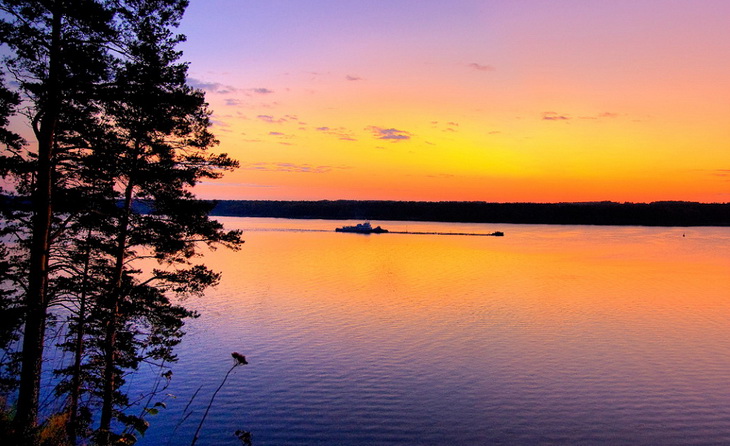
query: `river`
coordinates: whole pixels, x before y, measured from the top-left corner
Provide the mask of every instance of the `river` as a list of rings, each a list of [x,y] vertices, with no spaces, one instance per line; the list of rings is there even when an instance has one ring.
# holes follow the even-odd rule
[[[251,431],[254,445],[291,445],[678,444],[729,444],[730,436],[730,228],[670,228],[371,222],[393,231],[455,233],[505,232],[505,237],[477,237],[461,235],[361,234],[335,233],[335,227],[355,222],[312,220],[219,218],[227,227],[244,229],[246,242],[241,251],[207,251],[201,261],[224,274],[221,284],[201,298],[191,298],[185,303],[202,314],[188,323],[171,384],[162,397],[167,407],[148,419],[152,425],[140,445],[189,444],[211,397],[232,364],[231,351],[246,355],[249,364],[235,368],[212,405],[197,445],[238,445],[234,430]],[[131,391],[147,389],[152,372],[146,370],[131,379]]]

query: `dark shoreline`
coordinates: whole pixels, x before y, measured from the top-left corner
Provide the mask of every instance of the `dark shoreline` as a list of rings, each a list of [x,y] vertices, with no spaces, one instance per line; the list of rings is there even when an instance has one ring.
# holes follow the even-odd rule
[[[256,200],[211,200],[212,216],[260,217],[270,218],[379,221],[427,221],[440,222],[575,225],[626,226],[673,226],[678,227],[709,226],[730,227],[730,203],[705,203],[674,201],[643,203],[590,202],[580,203],[499,203],[477,202],[367,201],[350,200],[290,201]],[[7,208],[26,208],[30,205],[26,198],[0,195],[0,206]],[[139,213],[151,212],[151,207],[144,200],[135,202],[134,206]],[[66,204],[62,199],[55,202],[56,206],[62,213]]]
[[[643,226],[730,226],[730,203],[704,203],[671,201],[647,203],[592,202],[584,203],[505,203],[470,202],[361,201],[354,200],[292,201],[241,200],[219,200],[213,210],[212,216],[263,217],[303,219],[457,222],[470,223],[505,223],[528,224]]]

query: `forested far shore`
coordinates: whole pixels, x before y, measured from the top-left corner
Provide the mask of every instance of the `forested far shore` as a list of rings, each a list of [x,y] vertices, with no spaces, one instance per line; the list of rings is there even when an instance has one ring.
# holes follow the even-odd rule
[[[591,202],[581,203],[501,203],[479,202],[367,201],[350,200],[294,201],[238,200],[220,200],[212,211],[213,216],[261,217],[305,219],[428,221],[478,223],[613,225],[670,226],[730,226],[730,203],[705,203],[674,201],[643,203]]]

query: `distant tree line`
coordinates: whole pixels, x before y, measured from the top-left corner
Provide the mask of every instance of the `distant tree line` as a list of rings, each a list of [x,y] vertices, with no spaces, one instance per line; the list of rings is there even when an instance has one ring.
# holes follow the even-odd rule
[[[213,210],[214,215],[229,216],[313,219],[392,220],[491,223],[542,224],[611,225],[678,226],[730,226],[730,204],[711,204],[673,201],[646,203],[591,202],[587,203],[506,203],[468,202],[369,201],[342,200],[332,201],[273,201],[225,200],[219,202]]]
[[[219,274],[193,261],[201,244],[236,248],[242,243],[239,232],[226,230],[208,217],[214,203],[197,200],[191,190],[200,179],[216,178],[238,165],[234,159],[209,151],[218,143],[210,132],[210,114],[203,92],[187,85],[187,66],[176,47],[185,37],[174,33],[188,4],[187,0],[0,0],[0,42],[6,50],[0,81],[0,205],[0,399],[9,405],[0,405],[0,441],[4,444],[130,444],[147,429],[146,415],[155,413],[163,403],[152,398],[172,376],[169,365],[177,359],[173,350],[183,334],[183,320],[196,315],[179,304],[179,297],[199,294],[219,281]],[[161,382],[144,401],[131,400],[124,390],[125,377],[145,363],[157,365]],[[41,380],[52,374],[54,410],[40,410]],[[35,139],[29,144],[10,130],[9,120],[24,119]],[[50,349],[64,352],[65,364],[49,372],[41,367]],[[50,326],[58,329],[62,338],[49,342],[45,335]],[[140,199],[150,203],[144,213],[132,205]],[[144,260],[157,262],[155,268],[141,267]]]

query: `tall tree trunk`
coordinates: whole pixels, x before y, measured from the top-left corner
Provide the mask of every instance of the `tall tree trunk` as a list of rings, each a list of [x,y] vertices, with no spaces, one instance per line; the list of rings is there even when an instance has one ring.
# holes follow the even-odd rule
[[[114,393],[117,387],[115,370],[117,351],[116,341],[120,316],[119,311],[120,301],[122,297],[122,283],[127,243],[134,186],[131,176],[125,189],[124,202],[118,228],[115,264],[113,275],[113,287],[110,292],[107,307],[109,314],[106,328],[104,371],[104,376],[102,400],[102,409],[100,421],[101,443],[108,442],[111,429],[111,422],[113,418],[114,398]]]
[[[84,327],[86,316],[87,294],[89,275],[89,271],[91,256],[91,229],[89,229],[87,235],[87,245],[85,253],[81,294],[79,300],[79,312],[77,318],[77,330],[74,351],[74,365],[72,375],[72,382],[70,396],[69,407],[70,419],[67,428],[67,433],[70,444],[75,444],[78,434],[78,413],[82,382],[81,377],[81,373],[82,359],[84,351],[84,341],[85,331]]]
[[[60,98],[61,23],[62,11],[62,1],[58,0],[53,6],[52,21],[52,36],[49,60],[49,75],[47,84],[46,101],[39,117],[36,133],[38,141],[38,161],[35,186],[32,196],[33,215],[32,226],[32,237],[28,281],[28,291],[25,298],[26,314],[23,341],[23,355],[18,398],[16,419],[28,443],[35,442],[32,434],[37,424],[39,395],[47,308],[47,294],[51,223],[52,218],[53,152],[57,122],[59,118]]]

